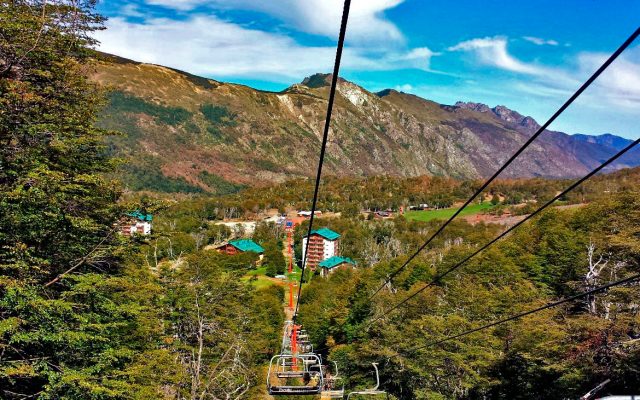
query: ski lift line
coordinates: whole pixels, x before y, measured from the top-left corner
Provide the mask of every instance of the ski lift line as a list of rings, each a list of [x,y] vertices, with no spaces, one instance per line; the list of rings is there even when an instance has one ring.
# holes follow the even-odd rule
[[[334,100],[337,86],[340,65],[345,38],[351,0],[344,0],[343,10],[334,66],[329,96],[326,116],[317,172],[308,231],[307,237],[310,237],[313,228],[313,224],[317,203],[324,158],[326,150]],[[298,293],[294,310],[293,317],[294,324],[297,317],[298,311],[303,279],[306,266],[306,259],[308,255],[309,245],[309,239],[307,241],[300,278],[300,284],[298,288]]]
[[[532,310],[513,315],[503,319],[454,335],[448,336],[442,339],[420,346],[408,350],[404,352],[395,351],[395,354],[388,356],[387,360],[400,356],[406,356],[417,351],[444,343],[456,339],[509,322],[564,304],[611,288],[636,281],[640,281],[640,273],[636,275],[603,285],[598,287],[545,305]],[[334,346],[329,346],[320,350],[329,349]]]
[[[640,34],[640,26],[624,42],[591,76],[549,119],[508,159],[472,196],[422,245],[396,270],[387,277],[384,282],[369,298],[369,301],[376,295],[432,242],[457,216],[497,178],[523,151],[535,140],[572,104],[610,65],[627,48],[631,45]]]
[[[574,189],[609,165],[630,150],[640,142],[640,138],[633,142],[579,180],[574,183],[529,215],[521,221],[511,227],[464,259],[434,278],[427,284],[414,293],[403,300],[394,306],[384,311],[378,316],[368,322],[366,327],[383,318],[394,310],[403,305],[423,291],[439,282],[447,275],[461,267],[468,261],[532,218]]]
[[[447,275],[460,267],[469,260],[481,252],[525,222],[541,212],[560,198],[565,195],[612,163],[634,147],[640,143],[640,138],[633,142],[579,180],[575,182],[562,192],[537,209],[531,214],[473,253],[446,271],[439,275],[430,282],[411,295],[394,306],[382,312],[379,316],[372,319],[365,325],[365,329],[388,315],[393,311],[406,303],[419,294],[439,281]],[[343,343],[336,343],[333,345],[324,347],[316,350],[318,353]]]
[[[425,345],[410,349],[409,352],[414,352],[429,347],[438,345],[448,341],[456,339],[493,327],[512,321],[516,320],[529,315],[573,301],[608,289],[617,286],[640,280],[640,274],[637,274],[630,277],[606,284],[590,290],[547,304],[538,308],[517,314],[511,316],[464,332],[459,334],[446,337],[440,340],[434,341]],[[402,354],[397,354],[391,357],[397,356]]]

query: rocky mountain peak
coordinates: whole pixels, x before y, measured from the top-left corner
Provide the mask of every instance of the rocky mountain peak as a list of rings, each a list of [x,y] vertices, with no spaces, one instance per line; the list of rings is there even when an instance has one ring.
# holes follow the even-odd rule
[[[523,115],[502,105],[491,108],[487,105],[482,103],[468,102],[463,102],[459,101],[455,103],[455,107],[466,109],[478,112],[488,113],[490,112],[503,121],[510,123],[528,133],[533,133],[541,126],[532,117]]]
[[[399,92],[393,89],[388,88],[375,93],[378,97],[385,97],[395,93],[399,93]]]
[[[511,123],[518,124],[525,118],[521,114],[506,107],[507,106],[498,105],[491,110],[501,119],[505,121]]]
[[[490,107],[483,103],[467,102],[457,101],[454,106],[459,108],[468,109],[473,111],[486,113],[487,112],[491,112],[492,110]]]
[[[301,84],[310,88],[328,87],[331,85],[332,73],[316,73],[307,77],[302,80]],[[341,77],[339,77],[338,80],[339,83],[347,83],[354,84],[348,81]]]
[[[310,88],[317,88],[326,86],[330,86],[331,74],[323,73],[317,73],[310,76],[306,77],[302,80],[301,84],[306,86]]]

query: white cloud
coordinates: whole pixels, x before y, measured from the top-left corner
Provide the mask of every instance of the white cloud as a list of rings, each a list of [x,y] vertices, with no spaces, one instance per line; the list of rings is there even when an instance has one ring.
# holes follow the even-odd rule
[[[560,44],[555,40],[546,40],[541,38],[529,36],[524,36],[523,39],[537,45],[547,45],[556,46]]]
[[[140,61],[164,65],[211,77],[246,77],[290,83],[312,73],[332,70],[335,54],[335,46],[302,46],[288,36],[248,28],[210,16],[197,15],[185,20],[159,19],[149,19],[138,23],[115,17],[107,21],[107,30],[96,32],[96,38],[101,42],[99,50]],[[366,47],[345,47],[342,68],[371,71],[404,68],[429,69],[429,60],[435,54],[425,47],[407,51],[393,50],[372,52]]]
[[[484,64],[519,73],[534,75],[544,75],[549,74],[550,70],[541,66],[523,62],[510,55],[507,50],[507,39],[504,37],[488,37],[474,39],[462,42],[447,49],[450,51],[462,51],[471,52],[475,54],[480,62]]]
[[[394,87],[394,89],[402,92],[409,93],[413,91],[414,89],[414,87],[412,85],[408,84],[401,84],[403,85],[398,85]]]
[[[507,37],[487,37],[474,39],[462,42],[448,49],[450,51],[464,51],[473,53],[479,63],[496,67],[505,70],[532,76],[531,81],[527,82],[517,82],[512,84],[512,89],[528,95],[539,97],[565,99],[571,94],[591,75],[603,64],[610,54],[585,52],[578,54],[573,63],[564,67],[550,67],[524,62],[509,54],[507,47]],[[612,105],[635,110],[640,110],[640,45],[623,53],[594,83],[581,97],[580,104],[587,107],[607,107]],[[531,36],[524,39],[538,39]],[[550,44],[546,42],[537,44]]]
[[[120,14],[128,17],[132,17],[139,18],[144,17],[143,13],[139,11],[138,6],[132,3],[129,3],[120,8],[119,12]]]
[[[636,111],[640,111],[640,45],[625,52],[608,67],[596,81],[593,88],[590,91],[589,95],[594,105],[601,104],[609,105],[610,104]],[[581,53],[578,57],[578,67],[580,74],[586,76],[593,73],[596,69],[600,67],[609,56],[609,54],[597,53]]]
[[[169,8],[182,11],[188,11],[193,9],[200,5],[207,3],[201,0],[149,0],[145,2],[152,5],[158,5]]]
[[[199,6],[204,6],[213,9],[237,9],[251,10],[266,13],[283,21],[288,25],[300,31],[335,38],[338,34],[344,0],[194,0],[147,0],[148,4],[159,5],[169,8],[184,11],[191,10]],[[360,0],[352,3],[349,17],[347,33],[347,41],[355,43],[399,43],[404,42],[404,38],[397,26],[384,17],[383,12],[400,4],[405,0]]]

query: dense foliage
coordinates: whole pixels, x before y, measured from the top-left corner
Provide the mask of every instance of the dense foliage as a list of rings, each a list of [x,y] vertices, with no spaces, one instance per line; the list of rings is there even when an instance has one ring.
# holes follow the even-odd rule
[[[460,180],[427,176],[408,178],[381,176],[361,178],[341,178],[329,176],[323,179],[318,201],[318,209],[324,212],[338,212],[347,217],[356,217],[363,211],[407,209],[425,203],[433,209],[455,206],[466,200],[480,185],[480,181]],[[250,187],[230,195],[211,197],[200,196],[176,205],[184,213],[187,209],[193,216],[207,220],[235,218],[258,218],[267,210],[275,209],[281,212],[308,209],[313,195],[313,182],[307,179],[298,179],[275,185]],[[499,204],[490,211],[499,214],[506,212],[516,215],[528,214],[538,206],[552,198],[572,182],[567,180],[535,178],[531,179],[497,179],[476,202],[489,204],[493,202]],[[640,181],[640,168],[633,168],[594,177],[560,200],[565,204],[585,203],[600,198],[604,194],[611,194],[626,191],[637,186]],[[242,188],[237,186],[228,191]]]
[[[256,261],[251,257],[224,258],[201,251],[190,238],[153,238],[147,243],[127,240],[117,233],[127,204],[119,202],[120,190],[108,177],[115,165],[105,144],[106,132],[93,125],[104,101],[103,93],[86,79],[92,31],[101,28],[102,18],[93,13],[94,1],[0,1],[0,227],[0,399],[79,399],[226,398],[229,393],[245,394],[256,385],[258,368],[277,347],[282,323],[282,290],[274,287],[258,291],[238,278]],[[116,94],[117,99],[170,123],[185,117],[181,110],[168,110]]]
[[[435,346],[429,346],[431,342],[524,310],[531,309],[558,298],[575,294],[635,274],[640,265],[640,205],[637,188],[633,192],[601,199],[586,207],[569,211],[549,211],[527,227],[471,261],[442,284],[428,289],[391,314],[382,314],[389,306],[397,303],[489,239],[485,236],[468,237],[450,245],[437,245],[422,255],[413,265],[394,280],[392,292],[386,289],[370,303],[367,297],[388,272],[398,267],[402,258],[357,272],[345,271],[326,280],[315,280],[303,292],[301,312],[302,321],[320,347],[327,346],[329,358],[343,363],[352,385],[363,384],[373,361],[381,362],[385,387],[399,398],[414,399],[466,398],[545,399],[576,398],[606,379],[611,379],[607,392],[632,394],[640,385],[637,373],[640,350],[636,339],[640,331],[640,315],[637,303],[640,293],[639,283],[617,287],[567,306],[532,315],[517,321]],[[373,315],[382,317],[370,326],[368,322]],[[422,345],[427,347],[418,351],[411,350]]]

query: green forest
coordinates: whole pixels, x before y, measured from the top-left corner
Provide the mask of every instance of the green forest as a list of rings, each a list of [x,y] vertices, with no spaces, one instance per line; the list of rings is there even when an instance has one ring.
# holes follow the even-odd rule
[[[104,18],[95,12],[94,1],[44,3],[30,0],[0,2],[0,399],[79,399],[102,400],[149,399],[266,399],[265,378],[270,358],[280,351],[288,288],[273,277],[284,274],[286,233],[280,224],[260,220],[268,209],[279,213],[310,208],[314,185],[308,178],[255,187],[232,184],[212,174],[204,177],[221,191],[213,196],[179,181],[166,181],[164,193],[124,192],[121,172],[128,163],[111,152],[110,141],[129,139],[96,123],[108,102],[146,110],[169,124],[184,118],[183,110],[150,105],[97,86],[86,77],[94,55],[92,33],[103,28]],[[389,176],[358,178],[325,177],[320,188],[319,209],[330,216],[315,219],[314,228],[327,227],[341,234],[341,254],[356,261],[357,268],[340,270],[326,278],[307,272],[302,278],[299,319],[323,358],[338,365],[347,390],[372,387],[372,362],[379,364],[381,387],[394,399],[542,399],[577,398],[608,378],[607,392],[630,395],[640,387],[640,284],[630,283],[467,336],[433,345],[443,338],[633,275],[640,269],[640,168],[598,175],[567,195],[550,208],[393,312],[386,311],[507,229],[501,224],[456,220],[372,299],[374,291],[441,225],[448,212],[480,187],[480,181],[430,177],[401,178]],[[485,213],[526,215],[569,185],[572,180],[531,179],[496,180],[472,206]],[[131,209],[153,214],[153,233],[148,236],[119,234]],[[262,261],[253,253],[226,255],[215,250],[215,246],[237,237],[251,238],[266,250]],[[434,218],[410,218],[396,211],[424,202],[445,215]],[[235,116],[223,107],[207,106],[200,111],[215,125],[233,124]],[[235,230],[218,222],[233,219],[258,221],[252,233]],[[293,231],[296,260],[301,258],[301,239],[309,227],[306,220]],[[393,210],[392,218],[376,219],[368,211]]]

